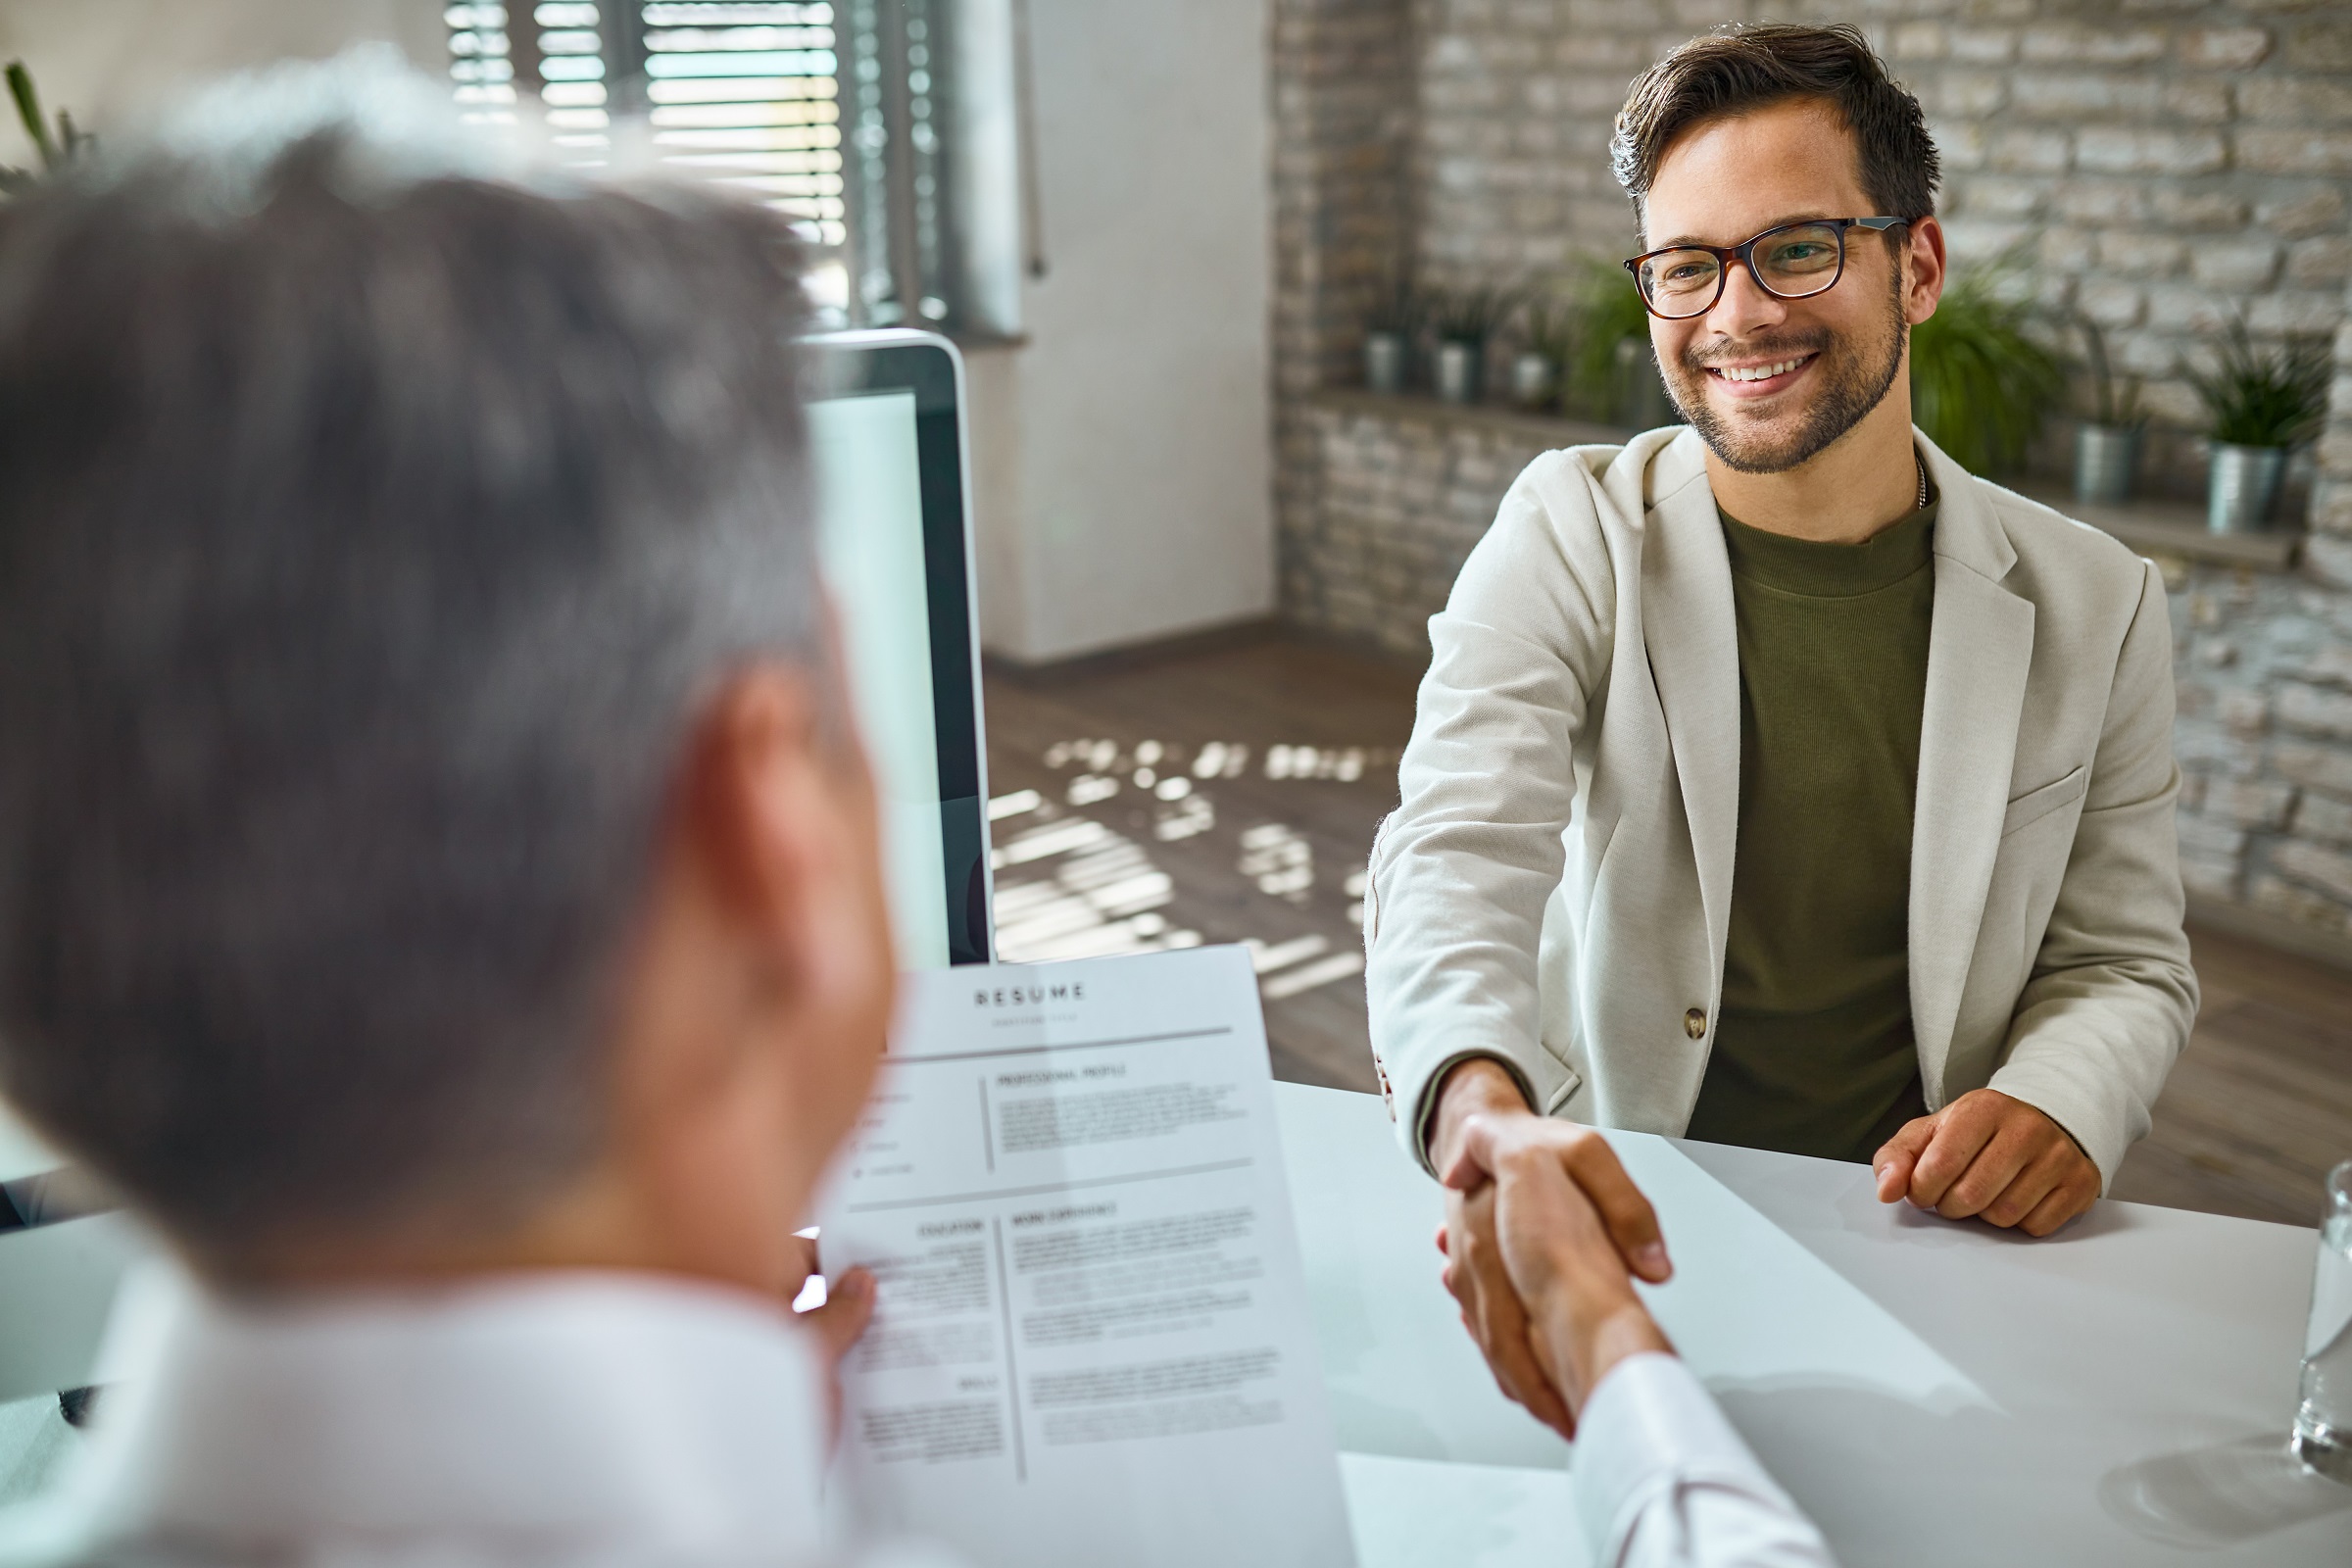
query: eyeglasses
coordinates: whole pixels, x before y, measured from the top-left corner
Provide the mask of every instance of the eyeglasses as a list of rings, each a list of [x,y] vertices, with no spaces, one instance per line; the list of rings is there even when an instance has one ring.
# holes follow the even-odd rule
[[[1911,220],[1893,217],[1809,220],[1771,228],[1735,247],[1679,246],[1646,253],[1624,262],[1649,313],[1665,319],[1683,319],[1706,314],[1721,297],[1731,264],[1742,264],[1761,289],[1781,299],[1799,299],[1826,292],[1839,281],[1845,261],[1845,231],[1853,226],[1882,232]]]

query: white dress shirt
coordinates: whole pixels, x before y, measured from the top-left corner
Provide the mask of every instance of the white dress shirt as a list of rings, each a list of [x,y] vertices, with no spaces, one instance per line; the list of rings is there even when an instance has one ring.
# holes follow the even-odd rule
[[[1596,1568],[1827,1568],[1833,1560],[1818,1532],[1768,1475],[1684,1362],[1673,1356],[1644,1352],[1612,1367],[1588,1401],[1579,1422],[1572,1481],[1576,1506]]]
[[[570,1273],[506,1277],[429,1294],[319,1296],[278,1302],[229,1302],[172,1288],[127,1314],[140,1374],[109,1390],[86,1461],[51,1502],[0,1522],[0,1563],[276,1564],[289,1568],[452,1568],[510,1563],[681,1568],[704,1564],[951,1568],[952,1558],[921,1546],[828,1543],[819,1499],[826,1449],[825,1381],[808,1339],[781,1308],[724,1291],[647,1275]],[[1624,1568],[1808,1568],[1831,1561],[1817,1534],[1772,1482],[1680,1360],[1643,1354],[1615,1367],[1588,1403],[1578,1442],[1572,1492],[1595,1563]]]
[[[317,1296],[277,1302],[226,1302],[180,1290],[129,1332],[151,1343],[128,1357],[146,1373],[107,1391],[89,1454],[40,1519],[10,1526],[0,1560],[398,1567],[485,1563],[859,1565],[863,1568],[939,1568],[947,1559],[919,1549],[827,1548],[820,1503],[827,1418],[823,1377],[810,1343],[783,1307],[714,1287],[646,1275],[571,1273],[502,1277],[431,1294]]]

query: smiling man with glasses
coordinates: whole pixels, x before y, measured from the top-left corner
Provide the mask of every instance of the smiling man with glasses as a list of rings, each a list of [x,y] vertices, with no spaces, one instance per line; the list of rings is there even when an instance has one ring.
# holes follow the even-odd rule
[[[1397,809],[1375,844],[1367,916],[1373,1042],[1408,1149],[1451,1179],[1446,1278],[1505,1389],[1556,1426],[1573,1424],[1497,1256],[1494,1214],[1512,1185],[1483,1179],[1463,1150],[1500,1125],[1544,1147],[1592,1192],[1633,1274],[1665,1277],[1656,1224],[1588,1126],[1621,1127],[1872,1163],[1879,1198],[2045,1236],[2089,1206],[2138,1137],[2196,1010],[2175,849],[2170,629],[2160,575],[2114,540],[1967,473],[1911,424],[1909,328],[1933,315],[1947,275],[1935,149],[1918,107],[1853,28],[1757,25],[1692,39],[1633,83],[1611,149],[1645,238],[1626,267],[1647,309],[1657,365],[1687,425],[1540,457],[1516,482],[1439,616]]]

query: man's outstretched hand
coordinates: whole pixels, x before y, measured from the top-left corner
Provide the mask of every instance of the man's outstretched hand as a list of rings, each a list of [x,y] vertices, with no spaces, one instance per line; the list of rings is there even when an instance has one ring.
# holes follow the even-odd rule
[[[1530,1348],[1548,1389],[1565,1405],[1567,1437],[1592,1391],[1615,1365],[1630,1354],[1673,1350],[1637,1294],[1624,1257],[1587,1187],[1571,1177],[1544,1119],[1526,1115],[1494,1117],[1481,1114],[1466,1119],[1445,1181],[1449,1190],[1482,1192],[1491,1203],[1494,1242],[1509,1287],[1525,1309]],[[1614,1178],[1631,1194],[1631,1182],[1617,1168]]]
[[[1617,1267],[1650,1283],[1664,1282],[1672,1270],[1653,1211],[1601,1137],[1590,1129],[1535,1114],[1506,1071],[1492,1061],[1474,1058],[1453,1068],[1443,1083],[1429,1146],[1433,1165],[1447,1182],[1446,1223],[1437,1234],[1445,1284],[1459,1303],[1462,1319],[1504,1394],[1564,1437],[1574,1433],[1574,1414],[1561,1393],[1558,1370],[1546,1369],[1518,1289],[1513,1284],[1498,1230],[1501,1210],[1540,1228],[1550,1209],[1514,1191],[1531,1175],[1544,1168],[1578,1190],[1618,1259]],[[1493,1160],[1485,1163],[1467,1148],[1473,1122],[1483,1125],[1479,1146]]]
[[[1964,1094],[1936,1113],[1908,1122],[1872,1158],[1882,1203],[1904,1200],[1948,1218],[1978,1217],[1997,1227],[2022,1229],[2034,1237],[2047,1236],[2089,1207],[2101,1191],[2099,1169],[2057,1122],[2036,1107],[1989,1088]]]

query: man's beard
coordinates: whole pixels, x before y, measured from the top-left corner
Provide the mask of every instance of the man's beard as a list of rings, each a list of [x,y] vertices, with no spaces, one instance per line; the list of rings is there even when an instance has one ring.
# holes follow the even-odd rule
[[[1741,346],[1738,358],[1764,356],[1784,358],[1818,352],[1813,370],[1821,384],[1797,430],[1780,438],[1746,434],[1722,416],[1705,395],[1706,359],[1687,351],[1667,378],[1668,392],[1686,420],[1726,466],[1743,473],[1783,472],[1806,463],[1856,425],[1885,399],[1900,371],[1908,331],[1902,309],[1902,272],[1896,267],[1889,298],[1889,333],[1883,363],[1874,362],[1868,346],[1850,345],[1825,329],[1766,338]]]

